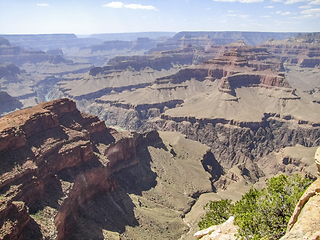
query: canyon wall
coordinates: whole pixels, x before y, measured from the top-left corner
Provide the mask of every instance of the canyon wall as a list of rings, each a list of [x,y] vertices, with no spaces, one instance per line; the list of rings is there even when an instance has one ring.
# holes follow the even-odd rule
[[[117,130],[106,127],[103,121],[94,116],[80,112],[73,101],[67,98],[39,104],[35,107],[15,112],[0,119],[0,159],[2,167],[0,173],[0,233],[2,239],[85,239],[92,238],[96,239],[120,237],[126,239],[139,235],[141,239],[150,239],[150,233],[154,239],[165,238],[179,238],[188,228],[182,218],[190,209],[199,195],[213,190],[212,181],[221,175],[222,169],[206,146],[186,139],[179,135],[168,135],[154,131],[139,133]],[[154,224],[149,226],[151,220]]]

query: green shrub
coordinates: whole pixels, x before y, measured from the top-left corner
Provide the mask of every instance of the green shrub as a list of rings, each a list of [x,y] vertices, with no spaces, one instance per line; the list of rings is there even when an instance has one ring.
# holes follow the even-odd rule
[[[303,179],[298,174],[290,177],[282,175],[267,180],[267,187],[260,191],[254,188],[250,189],[242,198],[242,199],[233,204],[228,200],[212,201],[205,206],[207,213],[198,224],[201,229],[207,228],[212,225],[216,225],[221,223],[228,219],[232,214],[235,218],[235,224],[239,226],[238,235],[238,239],[278,239],[285,234],[287,225],[298,201],[306,188],[313,182],[309,179]]]
[[[198,225],[200,229],[204,229],[209,227],[213,225],[217,225],[227,221],[231,214],[231,206],[232,208],[231,200],[225,199],[224,200],[216,201],[211,201],[205,205],[204,209],[207,210],[206,214],[198,224]]]

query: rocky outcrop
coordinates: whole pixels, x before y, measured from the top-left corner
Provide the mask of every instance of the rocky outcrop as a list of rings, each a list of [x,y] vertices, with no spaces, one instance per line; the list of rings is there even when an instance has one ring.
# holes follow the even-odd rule
[[[183,69],[175,74],[157,79],[154,83],[143,90],[134,90],[129,92],[103,96],[87,108],[87,111],[91,111],[105,119],[108,125],[118,125],[131,129],[143,131],[152,129],[181,132],[190,138],[208,145],[221,165],[227,169],[239,164],[248,164],[249,171],[253,171],[249,178],[255,181],[263,175],[253,161],[257,158],[284,147],[299,144],[306,146],[316,146],[319,136],[319,123],[316,116],[311,120],[305,120],[310,114],[303,116],[297,112],[290,114],[283,114],[289,112],[303,102],[300,97],[288,82],[285,74],[281,72],[281,62],[272,58],[271,54],[264,48],[256,48],[243,45],[226,53],[219,57],[205,61],[201,64]],[[258,70],[265,68],[258,66],[270,66],[267,70]],[[168,104],[180,100],[176,106]],[[310,107],[301,105],[300,109],[305,109]],[[317,113],[310,108],[310,112]],[[222,182],[219,186],[226,185]]]
[[[75,103],[67,99],[63,99],[55,101],[41,104],[34,108],[19,111],[1,118],[0,123],[1,132],[0,145],[1,147],[0,152],[2,165],[0,189],[1,196],[10,201],[20,200],[30,209],[30,213],[35,214],[48,204],[54,207],[58,207],[57,199],[63,195],[58,175],[61,171],[75,167],[85,163],[91,162],[96,158],[93,152],[93,146],[89,139],[98,134],[107,134],[105,138],[108,138],[108,132],[105,126],[101,128],[101,122],[95,117],[80,113],[76,108]],[[18,219],[12,219],[14,221],[21,221]],[[23,232],[23,227],[18,229]],[[14,190],[11,188],[15,186]]]
[[[320,239],[320,232],[318,228],[320,221],[320,211],[319,207],[320,199],[319,195],[320,189],[320,178],[315,181],[309,187],[304,193],[300,199],[290,220],[288,224],[287,230],[285,235],[280,240],[299,239]],[[315,160],[318,170],[318,176],[319,172],[320,148],[318,148],[315,154]]]
[[[320,189],[320,182],[318,178],[312,185],[308,188],[300,199],[292,216],[289,222],[286,234],[280,240],[297,239],[318,239],[320,236],[320,232],[318,228],[320,222],[319,215],[320,213],[318,205],[320,201],[319,195]]]
[[[5,78],[9,80],[18,80],[18,75],[22,72],[19,67],[14,64],[6,63],[1,63],[0,66],[0,79],[3,78]]]
[[[290,92],[291,85],[285,80],[284,75],[276,72],[282,69],[282,63],[274,60],[266,48],[258,48],[243,46],[235,50],[231,50],[225,53],[220,57],[205,61],[197,66],[183,69],[174,75],[161,78],[159,78],[154,82],[158,84],[170,82],[174,84],[179,84],[193,78],[197,79],[198,81],[202,81],[206,79],[211,81],[220,80],[219,87],[219,91],[229,93],[234,95],[234,88],[244,86],[246,87],[251,86],[288,88]]]
[[[17,109],[21,109],[23,105],[22,104],[21,102],[11,96],[7,93],[3,91],[0,91],[0,116],[8,113]]]
[[[41,239],[42,237],[39,227],[30,216],[28,207],[23,202],[19,201],[9,201],[5,198],[0,199],[0,225],[2,225],[0,231],[0,235],[1,239],[5,240],[14,239],[25,239],[30,237],[34,239]],[[26,234],[27,231],[30,234]]]
[[[1,161],[0,182],[1,206],[0,210],[1,238],[6,239],[23,239],[27,238],[38,239],[86,239],[103,235],[120,235],[129,238],[138,234],[126,230],[134,227],[140,236],[149,236],[145,231],[150,231],[159,237],[168,238],[180,236],[187,228],[181,218],[192,206],[195,197],[204,192],[212,191],[212,179],[218,178],[222,170],[207,147],[176,135],[164,137],[170,144],[163,141],[155,130],[142,134],[118,131],[108,128],[97,117],[79,112],[74,102],[67,98],[39,104],[35,107],[12,113],[0,119],[0,156]],[[159,220],[145,209],[154,208],[163,212],[163,217]],[[155,221],[157,227],[142,228],[150,221]],[[168,231],[163,231],[171,222],[175,227]],[[177,173],[187,171],[189,179]],[[199,171],[203,173],[194,180]],[[184,148],[185,144],[189,145],[188,150]],[[187,168],[191,165],[192,169]]]
[[[248,73],[237,73],[239,74],[230,75],[232,76],[222,78],[219,87],[219,91],[229,93],[233,95],[235,95],[235,91],[234,93],[235,88],[246,87],[258,87],[271,88],[285,91],[290,92],[294,94],[295,90],[291,88],[290,84],[287,82],[283,76],[276,75],[270,74],[266,74],[260,73],[262,74]]]
[[[234,217],[231,216],[227,221],[219,225],[209,227],[209,228],[199,231],[194,234],[194,238],[195,237],[202,240],[221,240],[226,239],[233,240],[237,239],[235,235],[236,235],[238,231],[238,227],[234,224]]]
[[[271,39],[261,45],[261,47],[266,47],[271,52],[279,59],[286,64],[291,65],[297,65],[301,67],[312,68],[319,66],[320,62],[319,53],[320,55],[320,43],[319,39],[320,39],[319,33],[308,33],[310,34],[305,34],[279,41],[280,40]]]
[[[90,75],[95,76],[99,73],[102,74],[106,74],[111,71],[122,71],[128,68],[136,70],[134,71],[139,71],[145,68],[149,68],[160,71],[163,69],[169,70],[169,69],[174,67],[174,65],[188,65],[201,62],[208,59],[212,58],[216,53],[206,53],[203,48],[199,47],[194,47],[191,45],[187,45],[186,47],[182,48],[172,51],[165,51],[148,55],[124,56],[118,56],[113,58],[108,61],[107,66],[94,68],[90,70]]]

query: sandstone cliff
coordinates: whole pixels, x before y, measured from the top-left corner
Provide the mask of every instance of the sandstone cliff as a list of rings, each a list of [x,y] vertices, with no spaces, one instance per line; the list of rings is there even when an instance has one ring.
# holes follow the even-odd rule
[[[298,239],[320,239],[319,223],[320,225],[320,211],[319,206],[320,200],[319,196],[320,188],[320,179],[318,179],[308,188],[300,199],[290,220],[288,224],[286,235],[281,238],[281,240]],[[315,160],[318,170],[318,174],[320,173],[319,168],[320,170],[320,148],[318,148],[315,154]]]
[[[0,119],[0,159],[1,163],[0,188],[1,199],[0,211],[1,239],[107,239],[114,238],[131,239],[139,235],[139,239],[179,238],[189,227],[181,220],[194,203],[196,197],[202,193],[212,191],[212,181],[221,175],[222,170],[207,146],[186,139],[178,134],[151,132],[141,134],[107,128],[104,123],[94,116],[79,112],[74,102],[68,99],[63,99],[39,104],[33,108],[22,110],[8,115]]]

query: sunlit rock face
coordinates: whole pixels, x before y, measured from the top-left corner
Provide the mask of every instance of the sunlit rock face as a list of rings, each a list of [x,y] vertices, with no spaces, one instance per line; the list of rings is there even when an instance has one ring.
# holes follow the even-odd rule
[[[177,133],[159,133],[155,131],[140,133],[121,131],[106,127],[105,123],[95,116],[83,113],[78,110],[74,101],[67,99],[61,99],[43,103],[32,108],[21,110],[7,115],[0,119],[0,159],[1,163],[0,180],[0,203],[1,239],[44,239],[81,239],[96,238],[100,236],[132,238],[138,235],[147,240],[150,233],[160,238],[176,238],[182,235],[188,228],[181,218],[191,209],[196,197],[203,193],[212,191],[212,180],[221,176],[222,170],[207,146],[192,141]],[[150,221],[157,223],[149,227]]]
[[[299,201],[294,212],[294,213],[289,222],[286,234],[281,240],[298,239],[320,239],[320,232],[319,228],[320,220],[320,195],[319,197],[320,189],[320,179],[317,179],[305,192]],[[318,148],[315,154],[315,160],[318,170],[318,175],[319,173],[320,148]]]

